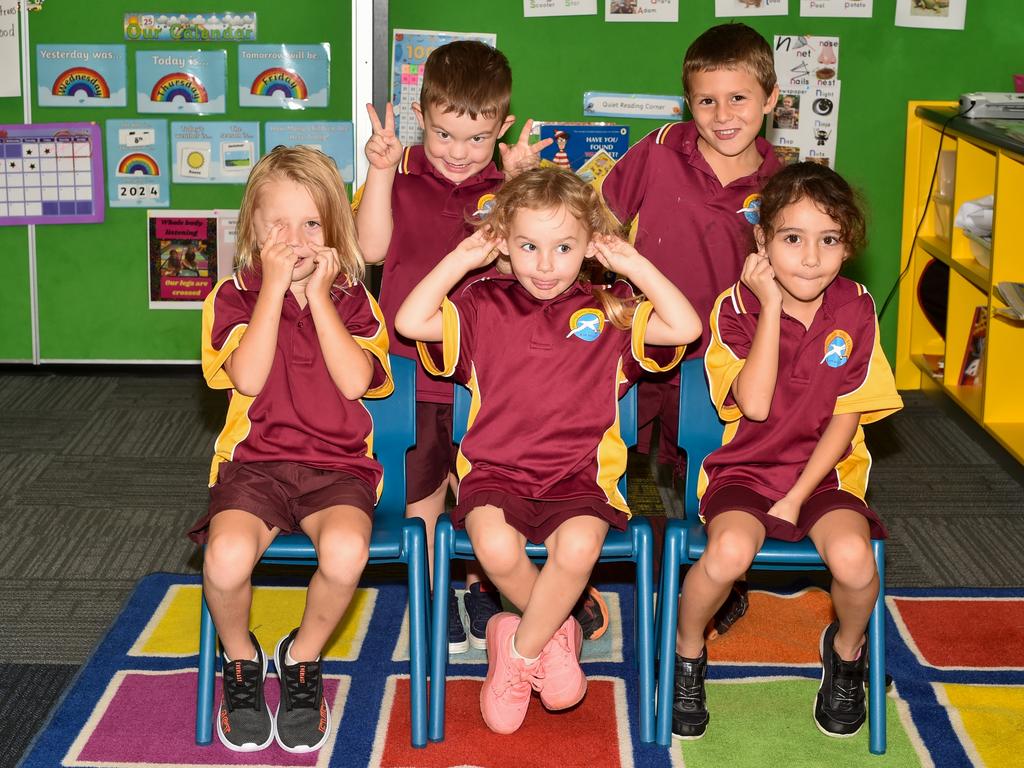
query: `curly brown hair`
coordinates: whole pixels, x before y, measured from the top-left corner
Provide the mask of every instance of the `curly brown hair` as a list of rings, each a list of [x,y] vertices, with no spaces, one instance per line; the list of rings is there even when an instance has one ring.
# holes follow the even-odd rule
[[[860,252],[866,244],[866,223],[861,196],[835,171],[821,164],[805,161],[787,166],[771,177],[762,190],[759,217],[763,242],[770,242],[776,231],[779,217],[784,208],[805,198],[809,199],[823,212],[835,221],[839,226],[841,240],[845,246],[848,258]]]

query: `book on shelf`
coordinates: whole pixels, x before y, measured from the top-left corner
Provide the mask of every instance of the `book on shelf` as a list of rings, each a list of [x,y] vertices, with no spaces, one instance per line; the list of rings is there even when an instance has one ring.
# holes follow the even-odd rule
[[[923,353],[922,358],[928,369],[928,373],[933,379],[940,380],[943,378],[944,370],[944,356],[940,354],[935,354]]]
[[[962,386],[975,386],[982,384],[982,368],[988,323],[988,310],[986,306],[979,306],[975,309],[958,382]]]
[[[996,314],[1008,317],[1015,320],[1024,320],[1024,283],[1004,281],[997,284],[996,289],[997,294],[1007,306],[1006,308],[996,308]]]

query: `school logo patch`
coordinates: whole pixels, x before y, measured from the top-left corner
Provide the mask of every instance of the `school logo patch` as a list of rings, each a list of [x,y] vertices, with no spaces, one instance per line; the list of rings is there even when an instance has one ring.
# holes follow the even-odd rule
[[[486,217],[490,212],[493,207],[495,195],[491,193],[487,193],[480,197],[477,203],[477,209],[474,213],[474,215],[480,218]]]
[[[592,308],[585,308],[576,311],[571,315],[569,323],[570,330],[566,338],[575,337],[588,342],[594,341],[600,336],[606,322],[605,316],[600,309]]]
[[[761,203],[761,197],[760,193],[754,193],[744,198],[743,207],[736,213],[742,213],[749,224],[755,225],[759,223],[759,219]]]
[[[852,351],[852,340],[849,334],[842,330],[835,330],[826,337],[824,348],[824,356],[820,362],[828,365],[833,368],[839,368],[846,364]]]

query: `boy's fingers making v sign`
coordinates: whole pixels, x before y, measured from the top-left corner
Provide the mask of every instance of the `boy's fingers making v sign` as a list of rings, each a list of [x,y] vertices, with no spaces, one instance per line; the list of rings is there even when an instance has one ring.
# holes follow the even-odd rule
[[[372,137],[366,142],[365,151],[367,159],[374,168],[385,169],[396,167],[400,162],[404,148],[399,140],[395,131],[395,118],[392,104],[388,102],[385,107],[385,114],[383,124],[371,103],[366,105],[372,128]]]

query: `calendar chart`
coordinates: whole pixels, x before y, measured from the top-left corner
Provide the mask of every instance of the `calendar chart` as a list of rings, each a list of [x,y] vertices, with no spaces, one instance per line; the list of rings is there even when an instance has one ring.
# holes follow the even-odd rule
[[[25,124],[0,125],[0,225],[98,223],[104,220],[104,193],[101,143],[99,127],[92,123]]]

